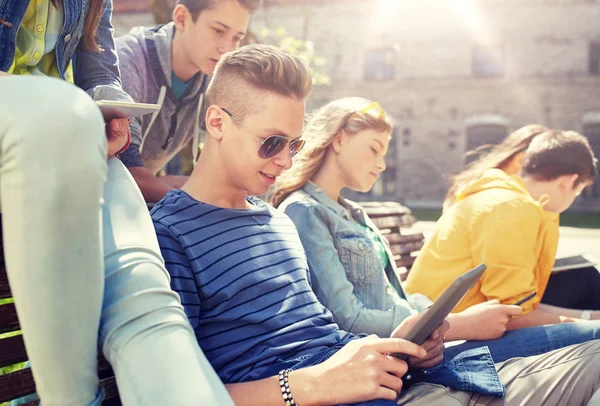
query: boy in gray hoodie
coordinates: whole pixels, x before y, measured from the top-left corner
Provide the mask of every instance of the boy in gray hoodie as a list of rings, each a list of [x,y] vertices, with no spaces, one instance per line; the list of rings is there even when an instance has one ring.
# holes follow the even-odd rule
[[[186,145],[193,139],[194,161],[197,156],[200,135],[204,124],[203,97],[217,62],[224,53],[235,49],[246,34],[251,15],[261,4],[263,0],[179,0],[173,13],[173,22],[157,27],[135,27],[128,34],[116,39],[124,90],[137,102],[144,103],[162,102],[160,113],[135,118],[131,124],[131,146],[119,156],[135,179],[147,202],[157,202],[170,190],[181,187],[188,177],[180,176],[157,176],[158,172]]]

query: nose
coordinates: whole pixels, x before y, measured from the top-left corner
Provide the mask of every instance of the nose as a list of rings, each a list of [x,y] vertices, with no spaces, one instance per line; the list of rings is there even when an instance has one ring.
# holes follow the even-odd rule
[[[293,163],[290,149],[289,144],[284,147],[282,151],[277,154],[274,158],[274,163],[278,166],[285,170],[286,170],[291,168]]]
[[[235,50],[237,47],[237,41],[236,41],[232,39],[228,39],[226,38],[219,44],[218,49],[218,53],[222,54]]]
[[[380,172],[381,172],[385,171],[386,167],[386,165],[384,157],[379,157],[377,163],[377,167]]]

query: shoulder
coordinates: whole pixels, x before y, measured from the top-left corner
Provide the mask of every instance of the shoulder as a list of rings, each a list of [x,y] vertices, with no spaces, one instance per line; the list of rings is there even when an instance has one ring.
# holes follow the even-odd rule
[[[291,213],[311,213],[318,212],[322,208],[322,204],[320,203],[309,194],[301,190],[299,190],[292,193],[279,205],[278,209],[284,212],[289,215]]]
[[[138,26],[131,29],[128,33],[121,36],[115,38],[115,42],[117,46],[117,50],[119,51],[127,49],[137,49],[141,48],[143,42],[147,31],[146,27]]]
[[[539,224],[543,218],[543,210],[538,203],[533,198],[529,198],[525,196],[515,194],[512,198],[494,202],[488,206],[476,216],[479,222],[492,223],[501,223],[507,225],[519,225],[521,226]]]
[[[177,189],[166,194],[164,198],[159,201],[152,209],[150,213],[155,226],[158,225],[171,229],[177,225],[192,217],[193,210],[201,204],[195,201],[184,192]]]

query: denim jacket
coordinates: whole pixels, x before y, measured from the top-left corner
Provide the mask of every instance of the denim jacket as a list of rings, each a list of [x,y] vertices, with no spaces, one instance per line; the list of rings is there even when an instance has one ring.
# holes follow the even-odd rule
[[[88,51],[83,44],[84,27],[86,16],[90,6],[90,0],[64,0],[63,9],[64,17],[62,30],[57,40],[55,51],[60,75],[64,80],[64,74],[71,60],[73,60],[75,85],[83,89],[96,100],[110,100],[131,101],[130,97],[122,90],[111,21],[112,9],[112,0],[104,0],[103,10],[96,37],[98,44],[102,50],[101,52]],[[17,33],[28,6],[29,0],[0,0],[0,70],[6,71],[10,68],[15,54]]]
[[[407,316],[417,313],[406,300],[395,271],[395,267],[390,260],[387,267],[383,270],[373,242],[364,232],[357,222],[378,231],[359,205],[346,199],[340,199],[341,204],[332,200],[314,184],[309,182],[300,190],[293,193],[279,206],[295,223],[307,255],[313,288],[321,303],[331,310],[336,321],[342,329],[356,334],[363,333],[376,334],[382,337],[389,337],[392,332]],[[389,257],[393,257],[385,238],[380,236]]]
[[[366,236],[359,223],[369,227],[376,233],[380,232],[357,203],[341,198],[339,203],[332,200],[314,184],[309,182],[300,190],[293,193],[284,200],[278,208],[286,213],[296,225],[309,263],[312,287],[321,303],[332,311],[335,319],[342,329],[357,334],[363,333],[376,334],[381,337],[389,337],[397,325],[408,316],[418,312],[406,299],[395,272],[393,261],[388,261],[388,266],[383,270],[372,240]],[[430,369],[411,369],[404,379],[405,388],[419,382],[437,383],[456,389],[503,397],[505,390],[498,377],[488,346],[482,346],[461,352]],[[389,258],[394,258],[386,239],[379,233]]]

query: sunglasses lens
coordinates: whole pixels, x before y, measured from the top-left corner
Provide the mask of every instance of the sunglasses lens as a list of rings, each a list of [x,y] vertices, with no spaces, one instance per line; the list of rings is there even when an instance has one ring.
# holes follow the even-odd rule
[[[287,140],[285,136],[271,136],[266,139],[260,148],[258,153],[261,158],[268,158],[272,157],[280,152],[284,147],[287,143]]]
[[[297,139],[299,140],[295,140],[290,143],[290,150],[291,156],[295,156],[304,146],[305,145],[305,141],[303,140]]]

